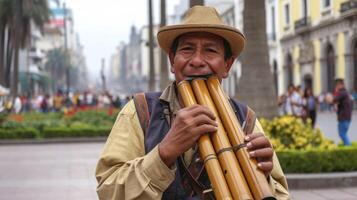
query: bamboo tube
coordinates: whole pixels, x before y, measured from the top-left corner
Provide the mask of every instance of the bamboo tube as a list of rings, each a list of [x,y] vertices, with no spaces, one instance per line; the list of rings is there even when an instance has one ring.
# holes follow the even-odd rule
[[[209,89],[210,94],[215,103],[217,109],[220,115],[220,117],[228,134],[232,146],[236,146],[244,143],[244,133],[228,100],[221,86],[217,77],[213,76],[208,78],[207,82],[207,86]],[[262,171],[257,168],[257,162],[255,158],[250,158],[248,152],[246,148],[241,148],[235,152],[239,162],[239,163],[243,171],[251,191],[254,197],[254,199],[259,200],[263,199],[266,200],[275,199],[272,194],[272,192],[265,176]]]
[[[231,200],[232,198],[231,194],[228,187],[225,179],[220,165],[218,161],[213,147],[208,134],[203,134],[199,139],[198,143],[200,156],[204,162],[205,167],[210,181],[212,186],[213,191],[217,199],[218,200]],[[188,81],[183,81],[178,84],[178,89],[180,96],[183,101],[185,108],[192,105],[197,104],[196,100],[191,87]]]
[[[232,149],[227,150],[232,147],[227,136],[226,132],[220,119],[217,111],[208,91],[205,81],[202,79],[193,79],[192,84],[193,90],[199,104],[206,106],[213,112],[216,117],[216,121],[218,122],[218,130],[214,133],[211,134],[211,138],[221,166],[226,178],[229,187],[231,192],[234,199],[245,200],[249,200],[253,199],[248,186],[245,180],[244,175],[239,165],[236,157]]]

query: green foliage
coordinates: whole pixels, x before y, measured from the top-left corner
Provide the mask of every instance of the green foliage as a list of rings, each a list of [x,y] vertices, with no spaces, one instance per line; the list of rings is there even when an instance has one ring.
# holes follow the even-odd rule
[[[64,127],[56,127],[50,128],[52,127],[46,127],[43,131],[41,136],[44,138],[53,138],[72,137],[94,137],[107,136],[110,132],[110,127],[70,127],[72,128]]]
[[[270,121],[262,119],[260,121],[266,134],[270,139],[276,151],[283,150],[299,150],[322,149],[334,149],[338,147],[330,140],[324,137],[324,136],[319,128],[313,129],[311,125],[311,121],[309,121],[305,124],[301,119],[291,116],[284,116],[280,117],[277,117]]]
[[[107,136],[115,120],[117,113],[110,115],[105,111],[82,111],[77,113],[73,116],[66,116],[62,113],[26,113],[21,116],[21,121],[16,121],[13,119],[5,119],[3,123],[0,126],[1,133],[0,139],[13,139],[36,138],[40,138],[83,137],[90,137]]]
[[[35,129],[30,127],[31,128],[22,128],[10,129],[6,129],[0,128],[0,139],[22,139],[33,138],[37,138],[39,137],[39,133],[38,130]]]
[[[333,149],[324,150],[320,149],[302,150],[288,150],[278,151],[277,154],[281,165],[285,173],[309,173],[330,172],[357,171],[357,144],[349,147],[340,147]]]
[[[4,121],[5,121],[7,117],[7,113],[3,112],[0,112],[0,127],[1,125]]]
[[[67,119],[73,122],[81,122],[93,125],[94,126],[111,126],[114,124],[116,115],[108,115],[108,113],[104,111],[98,111],[92,110],[94,111],[82,111],[78,112],[72,117],[71,117]]]

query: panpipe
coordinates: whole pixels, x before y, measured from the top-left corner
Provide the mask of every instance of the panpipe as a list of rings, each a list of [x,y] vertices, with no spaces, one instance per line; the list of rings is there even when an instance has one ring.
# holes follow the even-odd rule
[[[199,138],[198,143],[199,153],[202,160],[211,184],[212,189],[215,195],[216,199],[221,200],[235,199],[240,200],[271,200],[275,199],[268,182],[264,174],[257,166],[257,162],[255,158],[250,158],[244,142],[244,133],[226,94],[225,94],[217,77],[215,76],[209,76],[205,77],[196,77],[185,80],[178,83],[178,93],[185,107],[197,104],[203,105],[209,108],[215,115],[218,126],[216,132],[204,134]]]

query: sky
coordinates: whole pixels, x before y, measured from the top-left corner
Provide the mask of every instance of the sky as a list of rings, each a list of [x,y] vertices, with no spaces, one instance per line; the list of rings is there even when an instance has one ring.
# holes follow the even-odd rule
[[[98,79],[99,77],[101,66],[101,59],[105,57],[106,63],[106,70],[108,65],[110,56],[114,53],[117,45],[122,41],[127,43],[129,39],[130,29],[133,24],[139,29],[144,25],[148,24],[148,0],[102,0],[98,1],[90,0],[63,0],[60,2],[65,2],[68,8],[72,9],[74,17],[74,29],[79,35],[80,41],[84,48],[84,53],[86,58],[87,66],[91,79]],[[160,0],[153,0],[154,18],[155,22],[159,23],[160,10],[159,9]],[[179,0],[166,0],[167,15],[173,13],[174,5],[178,4]]]

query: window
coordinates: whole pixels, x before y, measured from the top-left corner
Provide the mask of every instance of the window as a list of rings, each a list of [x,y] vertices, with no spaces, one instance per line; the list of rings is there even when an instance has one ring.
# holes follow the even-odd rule
[[[285,20],[285,26],[289,26],[290,24],[290,8],[289,4],[285,4],[284,6]]]
[[[322,16],[326,16],[331,14],[331,0],[321,0],[321,10]]]
[[[275,9],[273,5],[271,8],[271,30],[272,36],[271,34],[271,39],[275,41],[276,40],[275,25]]]
[[[301,13],[302,18],[306,18],[308,14],[307,0],[302,0],[302,11],[301,9],[302,15]]]
[[[331,1],[329,0],[322,0],[322,8],[325,9],[330,8],[331,4]]]

